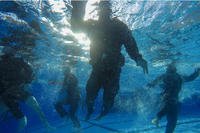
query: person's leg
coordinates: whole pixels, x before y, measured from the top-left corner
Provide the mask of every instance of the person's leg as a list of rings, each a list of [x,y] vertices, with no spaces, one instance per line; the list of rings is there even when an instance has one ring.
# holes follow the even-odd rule
[[[173,104],[172,106],[171,104],[168,112],[167,115],[167,124],[165,133],[173,133],[176,126],[177,121],[178,117],[178,105],[177,104]]]
[[[87,120],[91,117],[90,116],[93,112],[93,110],[94,102],[98,94],[99,90],[101,87],[101,80],[100,75],[101,73],[97,70],[93,70],[87,82],[86,89],[86,100],[87,110],[87,114],[85,120]]]
[[[27,105],[31,107],[39,116],[40,119],[44,124],[48,130],[52,130],[53,129],[50,125],[44,114],[41,109],[36,99],[34,98],[36,97],[30,96],[25,100],[27,101],[25,101]]]
[[[158,127],[159,127],[159,122],[163,116],[164,117],[167,113],[168,109],[168,107],[165,103],[165,106],[157,113],[156,118],[155,117],[152,121],[152,123]]]
[[[66,102],[65,100],[59,100],[61,101],[57,101],[54,106],[55,106],[56,111],[57,111],[61,118],[62,116],[62,118],[68,115],[63,106]]]
[[[69,115],[73,123],[74,127],[79,128],[81,127],[80,123],[76,115],[76,112],[78,108],[78,104],[79,105],[77,100],[75,98],[74,101],[71,102],[70,105]]]
[[[105,77],[105,80],[103,84],[104,89],[103,98],[103,109],[100,115],[97,119],[99,119],[106,115],[110,110],[113,106],[114,102],[114,100],[118,92],[119,88],[119,82],[121,69],[119,67],[119,69],[109,72],[106,73],[107,77]]]
[[[166,104],[157,114],[157,115],[158,120],[162,120],[160,119],[165,116],[167,114],[168,108]]]

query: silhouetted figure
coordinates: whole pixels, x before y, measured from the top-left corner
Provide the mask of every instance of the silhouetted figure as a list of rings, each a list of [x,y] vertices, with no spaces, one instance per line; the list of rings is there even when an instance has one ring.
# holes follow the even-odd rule
[[[27,124],[27,119],[25,115],[23,113],[20,108],[19,103],[23,101],[24,102],[32,108],[38,113],[40,118],[45,125],[48,129],[50,128],[49,124],[39,106],[34,96],[32,96],[29,92],[24,89],[25,85],[30,84],[33,78],[33,72],[30,66],[21,58],[15,56],[15,49],[14,49],[10,47],[6,47],[5,49],[4,47],[4,55],[1,56],[0,63],[0,86],[1,84],[0,91],[0,99],[5,105],[17,120],[19,120],[19,131],[23,129]]]
[[[167,124],[165,133],[173,133],[174,129],[175,129],[178,117],[179,105],[179,100],[178,96],[180,91],[181,91],[182,85],[182,83],[187,82],[193,81],[195,79],[200,75],[200,68],[197,69],[194,73],[189,76],[182,76],[179,74],[177,72],[176,68],[174,64],[169,64],[171,65],[168,65],[166,73],[160,76],[146,86],[151,87],[153,87],[158,84],[161,83],[163,84],[163,99],[164,107],[157,113],[157,117],[156,118],[152,120],[152,123],[158,126],[159,125],[159,121],[163,116],[167,116]]]
[[[86,95],[87,113],[86,120],[88,120],[93,111],[94,102],[99,91],[101,87],[104,89],[103,96],[103,107],[102,111],[100,115],[97,119],[99,119],[107,114],[113,105],[114,103],[114,99],[118,92],[119,88],[119,82],[120,78],[121,68],[124,64],[125,60],[121,52],[121,48],[123,45],[131,58],[136,61],[137,65],[143,68],[145,73],[149,72],[148,71],[147,66],[147,62],[143,59],[141,54],[139,52],[135,39],[133,38],[131,30],[122,22],[116,18],[111,18],[112,11],[110,7],[111,6],[109,1],[101,1],[99,4],[99,20],[97,21],[90,20],[88,21],[82,22],[82,26],[79,21],[78,23],[74,20],[80,21],[80,16],[77,20],[77,12],[76,7],[72,12],[72,20],[77,23],[72,23],[72,28],[77,31],[76,27],[80,28],[81,26],[83,32],[86,32],[91,41],[90,50],[90,59],[91,57],[90,63],[92,66],[92,71],[90,76],[87,82],[86,89],[87,93]],[[81,2],[82,7],[84,4],[84,2]],[[76,17],[73,17],[74,13]]]
[[[76,113],[77,110],[79,106],[80,96],[80,91],[78,85],[78,81],[75,75],[70,72],[70,70],[67,70],[65,73],[65,77],[64,79],[63,86],[60,92],[61,94],[66,96],[59,98],[55,105],[55,108],[57,112],[58,112],[61,117],[70,117],[74,125],[74,127],[80,128],[80,123],[75,113]],[[68,113],[65,109],[64,109],[63,105],[70,105]]]

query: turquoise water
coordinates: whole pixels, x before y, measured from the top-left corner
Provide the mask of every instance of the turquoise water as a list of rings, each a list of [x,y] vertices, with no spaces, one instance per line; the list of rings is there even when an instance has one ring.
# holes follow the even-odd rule
[[[100,132],[98,133],[115,132],[137,132],[157,133],[164,132],[165,118],[161,123],[161,128],[156,128],[151,124],[151,120],[158,110],[159,94],[161,90],[159,87],[148,91],[144,89],[145,84],[149,82],[157,76],[164,72],[167,64],[173,60],[177,62],[178,72],[184,75],[192,73],[196,67],[200,67],[200,12],[200,1],[150,1],[112,0],[113,10],[114,12],[113,16],[117,16],[120,20],[127,24],[132,30],[140,51],[144,57],[148,61],[149,69],[149,75],[144,75],[141,68],[137,67],[127,54],[124,49],[122,51],[126,58],[126,62],[122,70],[120,82],[120,91],[116,99],[116,103],[108,116],[99,121],[91,120],[90,124],[81,120],[82,132],[87,133]],[[57,128],[53,133],[73,132],[71,121],[64,122],[54,110],[53,105],[57,97],[63,81],[63,68],[69,60],[74,62],[73,71],[79,80],[79,84],[84,101],[85,91],[85,85],[90,73],[91,67],[88,62],[89,60],[89,41],[82,35],[76,35],[71,32],[69,23],[70,15],[69,1],[34,1],[24,0],[22,1],[0,1],[0,49],[7,45],[19,47],[18,54],[23,57],[30,63],[35,73],[36,78],[28,88],[38,101],[42,109],[50,123]],[[175,133],[196,133],[200,132],[200,77],[194,81],[183,85],[179,100],[182,102],[181,111],[178,124]],[[24,113],[28,118],[28,124],[23,132],[28,133],[42,133],[46,132],[36,113],[31,110],[26,104],[20,103]],[[0,119],[0,132],[16,133],[17,122],[9,112],[4,121],[2,117]],[[95,117],[100,112],[101,100],[101,93],[97,99]],[[79,108],[78,117],[83,120],[85,113],[85,107],[84,104]],[[78,42],[73,42],[72,37],[77,38]],[[95,12],[89,15],[95,17]]]

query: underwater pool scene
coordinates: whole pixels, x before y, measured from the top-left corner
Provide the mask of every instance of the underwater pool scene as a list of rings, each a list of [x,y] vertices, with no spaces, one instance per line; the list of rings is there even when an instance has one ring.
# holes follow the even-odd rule
[[[195,0],[191,1],[187,0],[111,0],[107,1],[95,0],[14,0],[0,0],[0,133],[200,133],[200,0]]]

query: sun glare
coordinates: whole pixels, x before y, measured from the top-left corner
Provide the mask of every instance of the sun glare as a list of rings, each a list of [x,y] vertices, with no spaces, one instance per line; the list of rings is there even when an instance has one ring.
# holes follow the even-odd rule
[[[89,51],[90,47],[90,41],[86,34],[82,33],[72,33],[74,32],[69,29],[70,28],[65,28],[59,29],[55,28],[55,31],[59,32],[61,35],[66,36],[71,36],[75,38],[75,40],[73,40],[73,41],[75,45],[79,45],[81,46],[83,50],[88,51]],[[98,2],[99,4],[100,0],[88,0],[86,5],[85,16],[84,15],[84,20],[88,20],[90,19],[94,20],[98,20],[98,16],[97,12]],[[63,11],[64,5],[61,1],[61,3],[58,1],[51,1],[52,6],[53,4],[52,11],[58,13],[62,13]],[[68,25],[68,21],[63,21],[64,24]],[[56,26],[52,25],[54,23],[50,24],[52,28]],[[67,43],[70,42],[72,41],[67,41]]]
[[[90,39],[83,33],[78,33],[74,34],[74,36],[77,40],[80,45],[81,45],[83,50],[87,50],[87,52],[90,48]]]
[[[64,8],[66,8],[65,5],[65,3],[61,1],[56,1],[50,0],[49,2],[52,6],[52,11],[58,13],[62,13]]]
[[[86,5],[85,14],[84,19],[85,21],[90,19],[94,20],[98,20],[98,9],[97,11],[98,3],[101,1],[99,0],[88,0],[87,4]]]

